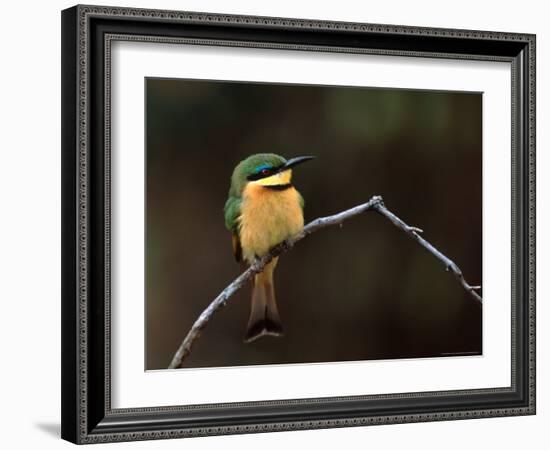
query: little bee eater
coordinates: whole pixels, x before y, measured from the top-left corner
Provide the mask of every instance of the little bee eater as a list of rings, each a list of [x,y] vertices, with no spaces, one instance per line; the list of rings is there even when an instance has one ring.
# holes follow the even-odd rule
[[[314,158],[310,156],[297,157],[289,160],[275,154],[255,154],[240,162],[233,171],[229,193],[224,209],[226,227],[232,234],[233,251],[237,262],[252,264],[256,259],[265,255],[276,245],[300,232],[304,225],[303,213],[304,201],[301,195],[291,183],[293,167]],[[275,298],[273,274],[278,258],[274,258],[253,280],[253,286],[250,315],[244,341],[251,342],[264,335],[282,336],[283,330]]]

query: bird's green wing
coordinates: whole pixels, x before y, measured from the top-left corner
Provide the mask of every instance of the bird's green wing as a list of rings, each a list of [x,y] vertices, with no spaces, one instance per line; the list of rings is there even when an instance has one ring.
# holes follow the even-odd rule
[[[238,225],[238,219],[241,213],[241,207],[242,199],[237,197],[230,196],[227,200],[224,207],[224,213],[225,225],[228,230],[236,233]]]
[[[228,230],[232,232],[232,243],[233,251],[235,258],[237,262],[241,262],[242,258],[242,251],[238,231],[238,219],[240,215],[241,211],[241,199],[239,198],[230,196],[226,202],[224,209],[224,213],[225,225]]]

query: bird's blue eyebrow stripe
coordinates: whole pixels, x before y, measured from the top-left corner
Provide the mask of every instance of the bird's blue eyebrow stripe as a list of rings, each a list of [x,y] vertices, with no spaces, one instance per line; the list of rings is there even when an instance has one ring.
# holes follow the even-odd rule
[[[271,165],[267,164],[263,164],[255,168],[255,173],[258,173],[265,169],[271,169],[272,167]]]

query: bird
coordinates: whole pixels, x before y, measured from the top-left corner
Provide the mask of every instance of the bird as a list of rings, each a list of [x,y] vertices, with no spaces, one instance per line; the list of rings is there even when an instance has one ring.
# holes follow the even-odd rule
[[[302,156],[288,159],[273,153],[261,153],[251,155],[237,164],[232,173],[228,198],[224,206],[225,227],[231,232],[233,253],[237,262],[250,265],[266,254],[276,245],[296,235],[303,229],[304,223],[303,211],[305,202],[302,196],[292,184],[292,171],[294,167],[307,161],[314,159],[314,156]],[[264,270],[254,276],[250,312],[244,339],[244,343],[250,343],[263,336],[283,337],[283,329],[276,301],[273,276],[279,257],[275,257],[265,266]]]

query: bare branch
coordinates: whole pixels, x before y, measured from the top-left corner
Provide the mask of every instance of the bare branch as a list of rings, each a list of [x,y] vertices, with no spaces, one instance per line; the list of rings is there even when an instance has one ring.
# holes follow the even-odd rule
[[[373,210],[385,217],[425,248],[444,264],[447,271],[451,271],[465,290],[481,305],[482,298],[474,291],[482,286],[470,286],[466,281],[457,265],[420,236],[421,229],[409,226],[386,208],[380,196],[375,196],[365,203],[333,215],[316,219],[306,225],[300,233],[276,246],[266,255],[258,259],[251,265],[219,294],[198,317],[176,352],[168,368],[173,369],[181,367],[186,357],[190,354],[192,346],[216,311],[227,304],[228,299],[246,284],[255,274],[260,273],[273,258],[289,251],[296,243],[314,232],[327,227],[335,225],[342,227],[343,222],[362,213]]]
[[[411,227],[406,224],[385,207],[381,199],[373,208],[382,215],[390,220],[394,225],[402,230],[424,247],[440,261],[443,263],[447,271],[451,271],[465,290],[481,305],[483,299],[474,290],[481,288],[481,286],[470,286],[466,281],[460,269],[454,262],[444,255],[416,232],[414,227]]]

